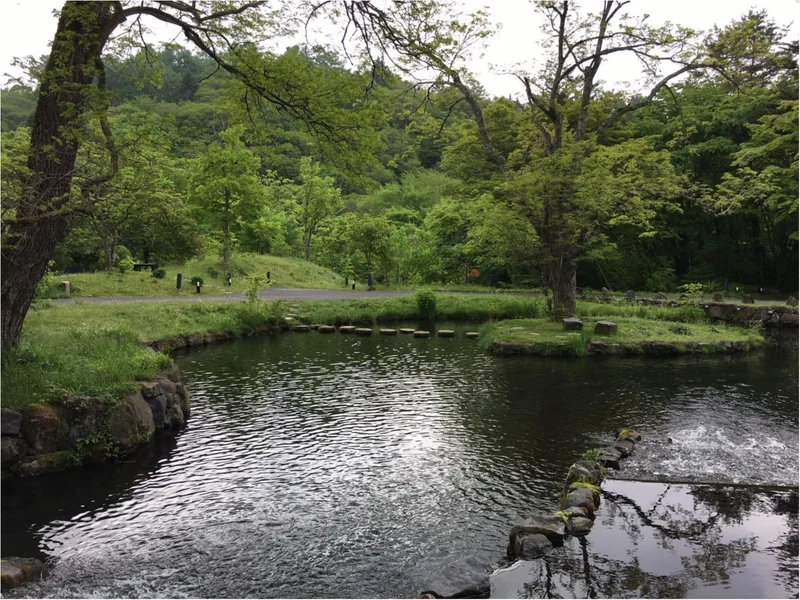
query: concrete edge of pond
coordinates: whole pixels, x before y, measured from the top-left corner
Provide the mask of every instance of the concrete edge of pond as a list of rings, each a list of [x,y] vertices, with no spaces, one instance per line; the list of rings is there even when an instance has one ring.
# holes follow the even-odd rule
[[[511,527],[505,558],[499,561],[499,566],[481,584],[473,585],[451,595],[443,596],[432,590],[420,592],[420,598],[490,598],[498,580],[515,569],[519,562],[541,559],[563,543],[566,536],[585,536],[590,532],[600,507],[601,493],[600,487],[605,478],[608,469],[620,469],[620,460],[632,455],[637,442],[642,440],[641,434],[631,429],[622,429],[617,432],[615,440],[605,448],[588,450],[581,459],[572,464],[568,471],[562,491],[558,499],[559,510],[553,514],[544,513],[536,514]]]

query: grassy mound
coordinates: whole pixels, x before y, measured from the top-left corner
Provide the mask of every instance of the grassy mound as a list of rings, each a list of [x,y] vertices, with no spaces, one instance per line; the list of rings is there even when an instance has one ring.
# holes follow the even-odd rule
[[[160,296],[171,296],[180,294],[176,288],[176,274],[183,273],[182,295],[195,294],[191,280],[193,276],[203,278],[202,294],[212,295],[229,292],[243,293],[247,287],[246,277],[256,275],[264,277],[269,271],[274,287],[290,288],[344,289],[344,278],[329,269],[300,259],[253,254],[241,254],[233,257],[231,267],[232,285],[228,286],[226,276],[218,258],[193,259],[182,265],[163,265],[167,275],[162,279],[156,279],[148,272],[108,273],[104,272],[58,275],[54,277],[55,281],[70,281],[71,297]],[[56,284],[51,290],[51,297],[63,297]]]
[[[581,356],[587,354],[587,345],[591,342],[605,342],[609,344],[628,345],[630,353],[646,352],[648,344],[656,343],[673,345],[676,352],[713,352],[726,351],[725,342],[743,343],[748,349],[759,347],[765,342],[758,330],[701,323],[686,323],[674,321],[646,319],[631,317],[614,318],[619,327],[618,332],[612,335],[598,335],[593,332],[595,323],[603,318],[585,318],[583,331],[565,331],[562,324],[545,319],[512,319],[486,325],[481,332],[482,343],[488,348],[497,351],[506,351],[521,354],[542,355]]]

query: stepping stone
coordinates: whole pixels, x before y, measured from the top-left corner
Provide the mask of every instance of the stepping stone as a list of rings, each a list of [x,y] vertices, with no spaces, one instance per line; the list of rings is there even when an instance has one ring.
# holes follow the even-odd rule
[[[309,325],[303,324],[296,324],[298,325],[294,325],[293,330],[296,332],[309,332],[311,328],[310,329]]]
[[[285,323],[291,323],[295,321],[296,319],[293,317],[295,316],[289,316],[285,317]]]
[[[438,330],[436,334],[440,337],[445,337],[450,338],[455,336],[455,331],[453,330]]]
[[[416,331],[414,329],[406,328],[402,328],[398,330],[400,334],[412,334]]]
[[[465,335],[466,338],[472,339],[476,339],[479,337],[479,333],[477,332],[466,332]]]
[[[319,329],[321,325],[319,324],[311,324],[310,327],[313,330],[317,330]]]
[[[397,330],[395,329],[380,329],[380,335],[385,336],[392,336],[397,335]]]
[[[345,334],[354,333],[357,327],[353,326],[340,326],[338,329],[339,332]]]
[[[576,317],[571,317],[562,319],[564,330],[569,331],[578,331],[582,330],[583,326],[582,320]]]
[[[318,329],[320,333],[326,334],[331,333],[335,333],[336,331],[336,327],[329,325],[320,325]]]
[[[419,330],[415,330],[417,331],[413,331],[413,336],[416,338],[428,338],[430,337],[430,333],[429,331]]]
[[[368,336],[372,335],[373,331],[371,328],[356,328],[354,331],[355,334],[361,336]]]

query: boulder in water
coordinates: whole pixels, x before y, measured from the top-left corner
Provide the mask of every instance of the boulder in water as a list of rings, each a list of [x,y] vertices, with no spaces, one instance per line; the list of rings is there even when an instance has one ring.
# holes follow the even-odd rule
[[[593,516],[597,508],[594,502],[594,494],[592,490],[587,488],[579,488],[569,492],[562,503],[561,508],[562,511],[574,507],[579,507],[586,510],[589,517]]]
[[[591,519],[583,517],[575,517],[570,519],[567,524],[567,533],[576,536],[588,534],[592,527],[593,523]]]
[[[554,544],[561,544],[565,531],[565,526],[564,522],[560,517],[553,515],[540,515],[526,519],[521,523],[512,527],[509,537],[509,544],[507,550],[509,557],[515,557],[517,552],[521,550],[521,545],[518,544],[517,538],[522,536],[534,534],[540,534],[546,537]]]
[[[33,558],[5,557],[0,560],[0,581],[3,591],[16,587],[28,581],[42,578],[48,575],[47,569],[42,561]]]
[[[725,298],[724,297],[721,293],[717,292],[715,292],[712,297],[713,302],[719,303],[723,303],[725,302]]]
[[[790,296],[787,300],[786,302],[787,306],[791,306],[794,307],[798,306],[798,299],[793,296]]]
[[[741,302],[743,304],[754,304],[755,301],[753,297],[748,295],[744,295]]]
[[[527,560],[531,560],[543,557],[553,549],[553,544],[544,534],[524,534],[516,537],[516,541],[515,556]]]

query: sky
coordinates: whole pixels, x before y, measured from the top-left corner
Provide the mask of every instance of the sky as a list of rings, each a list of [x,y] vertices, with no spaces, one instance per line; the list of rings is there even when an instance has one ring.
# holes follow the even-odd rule
[[[501,25],[501,31],[490,40],[482,58],[476,57],[470,64],[470,68],[490,95],[518,97],[522,91],[517,79],[503,72],[515,65],[529,60],[536,55],[536,43],[540,36],[539,23],[532,5],[528,0],[462,0],[466,13],[487,6],[492,21]],[[800,37],[800,0],[633,0],[624,8],[631,14],[649,14],[651,24],[658,25],[668,21],[706,32],[715,25],[723,26],[747,12],[749,8],[765,8],[779,25],[791,25],[791,34],[795,39]],[[49,52],[48,45],[55,31],[57,21],[52,12],[64,3],[60,0],[4,0],[0,5],[0,74],[18,76],[22,72],[10,65],[14,56],[38,56]],[[607,87],[622,88],[627,83],[633,83],[632,91],[639,87],[634,83],[640,71],[635,59],[626,60],[618,56],[602,67],[601,78],[607,82]],[[581,4],[586,8],[600,4],[599,0],[586,0]],[[173,35],[163,32],[163,40],[172,39]]]

